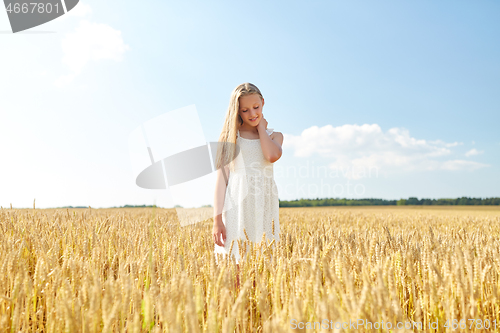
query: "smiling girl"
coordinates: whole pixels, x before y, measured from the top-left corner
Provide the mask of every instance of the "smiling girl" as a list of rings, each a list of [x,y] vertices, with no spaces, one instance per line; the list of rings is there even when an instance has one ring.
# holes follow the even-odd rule
[[[267,239],[279,242],[280,229],[279,224],[279,204],[277,187],[274,180],[273,169],[273,163],[280,159],[282,152],[283,134],[267,128],[268,123],[263,114],[264,99],[259,89],[251,83],[244,83],[237,86],[232,93],[223,128],[219,139],[220,143],[228,142],[233,144],[220,144],[217,154],[217,178],[214,201],[214,211],[213,238],[215,245],[214,251],[217,261],[217,254],[234,255],[238,269],[240,258],[237,239],[246,240],[247,236],[253,242],[260,242],[264,233]],[[237,282],[239,286],[239,273]],[[234,239],[232,249],[231,244]]]

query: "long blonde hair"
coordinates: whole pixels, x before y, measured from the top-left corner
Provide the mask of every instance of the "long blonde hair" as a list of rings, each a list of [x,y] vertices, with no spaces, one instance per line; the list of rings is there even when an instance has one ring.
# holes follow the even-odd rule
[[[239,109],[239,97],[255,94],[258,94],[262,100],[263,97],[259,89],[252,83],[247,82],[239,85],[232,91],[229,104],[224,123],[218,142],[218,146],[216,160],[216,165],[217,169],[221,169],[224,166],[229,165],[231,171],[234,171],[234,165],[233,161],[236,156],[236,148],[237,132],[243,123],[243,121],[238,113]],[[233,144],[225,144],[226,142]]]

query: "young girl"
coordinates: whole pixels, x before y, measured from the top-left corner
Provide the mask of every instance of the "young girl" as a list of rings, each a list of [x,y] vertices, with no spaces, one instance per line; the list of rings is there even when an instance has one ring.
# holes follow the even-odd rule
[[[264,99],[259,89],[251,83],[244,83],[237,86],[232,93],[223,128],[220,137],[216,159],[217,173],[214,202],[214,215],[213,236],[215,245],[214,252],[217,258],[218,252],[227,255],[234,255],[239,270],[239,264],[240,259],[237,239],[246,240],[247,235],[252,242],[261,242],[264,231],[268,240],[274,239],[279,242],[280,229],[279,224],[279,204],[277,188],[273,176],[273,165],[282,155],[283,134],[266,128],[268,124],[263,114]],[[229,250],[234,239],[233,247],[230,254]]]

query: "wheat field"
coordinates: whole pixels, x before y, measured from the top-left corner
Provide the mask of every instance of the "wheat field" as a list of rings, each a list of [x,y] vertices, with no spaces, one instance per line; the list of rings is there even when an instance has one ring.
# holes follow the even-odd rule
[[[109,209],[0,209],[0,332],[321,332],[475,332],[500,331],[500,298],[499,291],[500,257],[500,207],[477,206],[453,207],[373,207],[280,208],[280,241],[271,245],[265,238],[259,243],[245,243],[249,248],[246,259],[240,265],[240,287],[235,286],[237,270],[234,261],[225,260],[216,266],[213,250],[212,219],[186,226],[180,226],[174,209],[149,208]]]

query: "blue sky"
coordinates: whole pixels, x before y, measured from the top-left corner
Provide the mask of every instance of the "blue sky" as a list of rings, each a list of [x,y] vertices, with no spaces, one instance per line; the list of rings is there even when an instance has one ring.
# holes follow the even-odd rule
[[[69,205],[105,207],[129,204],[155,204],[171,208],[176,201],[169,190],[148,190],[136,187],[129,149],[129,134],[144,122],[173,110],[195,105],[206,141],[217,141],[221,129],[232,89],[240,83],[251,82],[259,87],[265,98],[264,114],[270,127],[284,134],[283,156],[274,166],[280,199],[331,197],[400,199],[415,196],[420,198],[481,197],[500,196],[500,136],[497,128],[500,121],[500,3],[496,1],[282,1],[243,3],[224,1],[213,2],[183,1],[114,2],[82,1],[66,15],[22,33],[11,34],[7,13],[0,11],[0,148],[3,154],[0,169],[0,206],[32,207],[34,198],[39,208]],[[321,165],[329,171],[328,176],[294,175],[290,170],[320,170]],[[198,202],[182,202],[194,206],[212,203],[212,189],[204,188]]]

